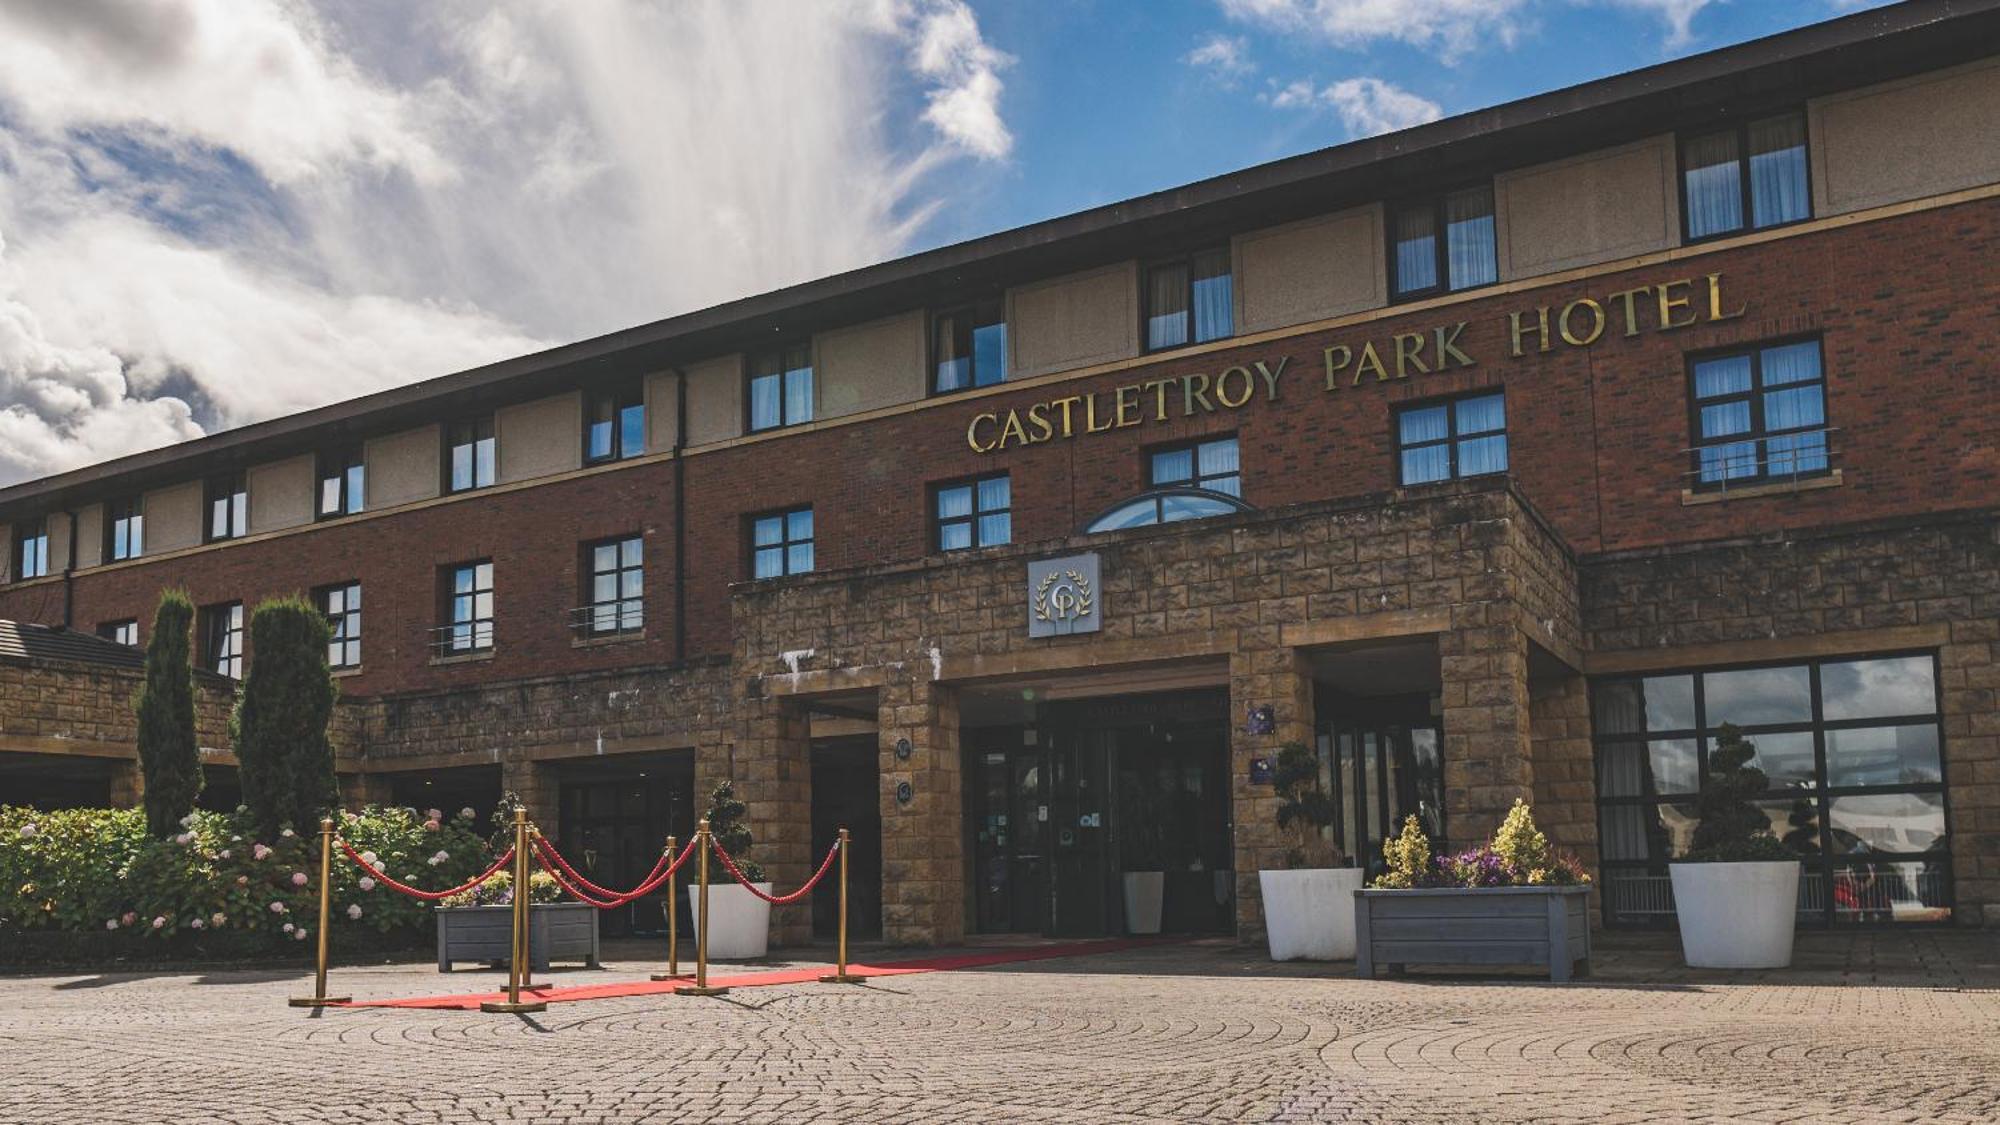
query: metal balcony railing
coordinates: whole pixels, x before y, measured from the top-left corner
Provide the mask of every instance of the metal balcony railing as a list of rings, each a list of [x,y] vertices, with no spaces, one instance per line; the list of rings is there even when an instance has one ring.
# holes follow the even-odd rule
[[[632,635],[643,631],[645,623],[644,598],[623,598],[573,608],[567,612],[569,629],[581,639]]]
[[[429,646],[434,657],[464,656],[490,651],[494,648],[494,621],[486,620],[456,623],[429,629]]]
[[[1844,451],[1834,447],[1832,435],[1841,431],[1836,427],[1823,427],[1775,434],[1718,440],[1680,450],[1680,457],[1692,466],[1680,473],[1696,491],[1718,491],[1779,483],[1789,483],[1828,475]],[[1818,443],[1800,446],[1794,443],[1817,436]],[[1785,443],[1785,448],[1772,450],[1772,443]]]

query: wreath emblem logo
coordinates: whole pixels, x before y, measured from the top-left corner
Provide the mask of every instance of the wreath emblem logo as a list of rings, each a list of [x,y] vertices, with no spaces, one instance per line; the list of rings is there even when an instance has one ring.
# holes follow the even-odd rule
[[[1044,576],[1034,595],[1033,610],[1037,620],[1051,623],[1072,624],[1076,621],[1090,616],[1094,611],[1094,596],[1090,581],[1074,568],[1060,571],[1052,570]]]

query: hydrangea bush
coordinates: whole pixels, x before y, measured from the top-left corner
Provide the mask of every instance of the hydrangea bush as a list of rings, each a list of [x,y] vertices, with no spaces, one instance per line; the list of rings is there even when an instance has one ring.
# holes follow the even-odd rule
[[[234,948],[281,947],[306,941],[317,923],[319,842],[317,830],[260,835],[245,810],[227,814],[198,811],[183,819],[180,832],[162,840],[148,836],[143,810],[84,809],[49,812],[0,805],[0,930],[90,932],[128,935],[134,943],[176,938],[231,936]],[[470,809],[448,817],[443,811],[372,807],[343,815],[340,834],[389,876],[420,889],[437,890],[463,883],[493,861]],[[340,928],[356,927],[382,934],[419,931],[431,925],[430,905],[380,886],[337,850],[333,858],[332,899],[336,940]]]
[[[1576,857],[1554,850],[1534,823],[1529,806],[1517,799],[1491,843],[1434,859],[1417,816],[1408,816],[1400,834],[1384,841],[1385,873],[1374,880],[1374,887],[1392,889],[1466,887],[1565,886],[1589,883],[1590,877]]]

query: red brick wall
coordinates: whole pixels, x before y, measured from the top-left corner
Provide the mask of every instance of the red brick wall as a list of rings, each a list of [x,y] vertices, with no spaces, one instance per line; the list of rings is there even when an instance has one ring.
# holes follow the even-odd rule
[[[1393,405],[1490,385],[1506,387],[1511,464],[1524,492],[1580,554],[1993,503],[2000,464],[2000,274],[2000,202],[1983,201],[1450,306],[1359,326],[957,403],[700,455],[687,460],[690,652],[729,652],[728,586],[746,575],[745,516],[807,502],[815,507],[817,568],[825,570],[912,557],[928,550],[927,483],[1005,469],[1012,474],[1016,542],[1058,538],[1145,485],[1144,447],[1206,434],[1240,434],[1245,498],[1259,507],[1371,493],[1395,487]],[[256,597],[358,576],[366,585],[366,672],[347,686],[368,693],[671,660],[672,466],[649,466],[341,526],[160,564],[78,577],[76,621],[85,626],[124,616],[146,617],[158,583],[183,582],[200,602]],[[1687,431],[1686,353],[1804,332],[1824,333],[1829,409],[1842,487],[1690,507],[1681,505]],[[968,448],[964,432],[971,417],[1064,396],[1288,356],[1278,401],[1157,423],[1146,408],[1141,426],[981,455]],[[1509,313],[1719,272],[1727,306],[1748,305],[1742,318],[1666,332],[1646,330],[1627,339],[1615,305],[1604,338],[1592,345],[1509,359]],[[563,616],[578,600],[577,543],[643,526],[647,530],[650,634],[642,644],[573,650]],[[436,622],[435,567],[489,555],[498,561],[498,652],[492,663],[440,668],[426,664],[425,630]],[[1325,392],[1321,348],[1360,344],[1467,320],[1459,345],[1477,366]],[[61,598],[33,589],[0,594],[0,615],[51,621]]]

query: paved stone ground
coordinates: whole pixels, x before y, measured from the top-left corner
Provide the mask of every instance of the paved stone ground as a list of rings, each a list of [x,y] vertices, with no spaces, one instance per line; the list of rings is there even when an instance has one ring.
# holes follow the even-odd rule
[[[1614,938],[1600,946],[1592,979],[1560,987],[1520,977],[1425,975],[1364,983],[1343,966],[1277,966],[1224,943],[1181,945],[983,970],[889,978],[870,986],[800,985],[738,990],[725,999],[652,997],[560,1004],[532,1018],[383,1008],[309,1012],[284,1006],[310,979],[288,971],[0,977],[0,1122],[618,1121],[1378,1121],[1383,1122],[2000,1121],[2000,939],[1969,933],[1927,935],[1802,935],[1798,968],[1782,973],[1692,975],[1662,939]],[[489,989],[501,974],[398,966],[337,969],[338,986],[367,998]],[[657,966],[615,960],[604,973],[557,972],[558,984],[634,977]]]

